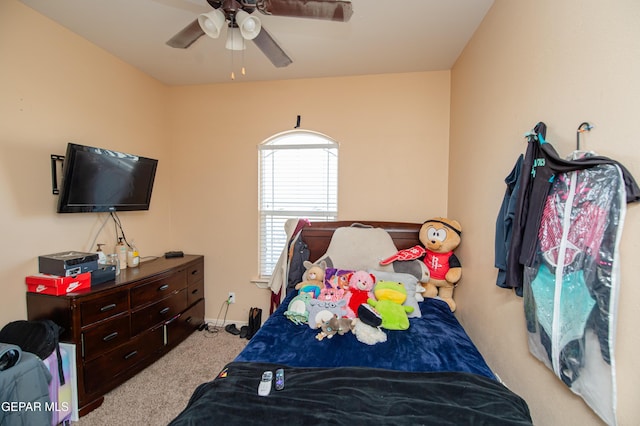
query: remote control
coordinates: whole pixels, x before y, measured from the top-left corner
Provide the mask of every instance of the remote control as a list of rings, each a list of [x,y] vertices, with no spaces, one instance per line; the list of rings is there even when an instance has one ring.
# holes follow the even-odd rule
[[[275,375],[275,388],[278,392],[284,388],[284,370],[281,368],[276,370]]]
[[[262,376],[262,378],[258,388],[258,395],[261,396],[268,396],[271,390],[273,374],[271,371],[265,371]]]
[[[165,253],[165,258],[173,258],[184,257],[184,253],[181,251],[170,251]]]

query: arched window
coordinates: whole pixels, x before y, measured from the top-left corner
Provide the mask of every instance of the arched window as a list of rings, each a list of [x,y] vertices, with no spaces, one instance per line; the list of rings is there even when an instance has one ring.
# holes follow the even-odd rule
[[[338,162],[338,143],[325,135],[307,130],[294,130],[275,135],[259,145],[259,198],[260,232],[260,277],[265,278],[270,276],[286,243],[286,236],[283,223],[292,218],[307,218],[313,221],[335,220],[337,216]]]

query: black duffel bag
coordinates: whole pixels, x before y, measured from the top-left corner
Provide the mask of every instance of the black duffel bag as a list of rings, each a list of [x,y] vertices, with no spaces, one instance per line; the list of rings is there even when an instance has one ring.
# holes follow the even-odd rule
[[[43,360],[50,356],[55,350],[57,355],[59,376],[61,385],[65,384],[62,362],[59,345],[59,337],[63,329],[54,322],[50,320],[38,320],[34,321],[22,320],[18,320],[6,324],[0,331],[0,342],[11,344],[18,346],[25,352],[33,353]]]

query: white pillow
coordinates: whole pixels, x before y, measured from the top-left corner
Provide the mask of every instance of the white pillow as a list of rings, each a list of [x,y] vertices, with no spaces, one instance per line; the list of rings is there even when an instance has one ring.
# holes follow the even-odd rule
[[[376,281],[386,281],[399,282],[403,284],[407,294],[407,298],[403,305],[406,306],[410,306],[414,308],[413,312],[406,314],[410,318],[421,318],[421,313],[420,308],[416,299],[416,288],[419,282],[417,278],[413,275],[405,273],[390,272],[371,269],[367,271],[376,277]]]
[[[361,270],[374,269],[393,271],[392,265],[381,266],[379,262],[393,255],[398,251],[391,237],[383,228],[342,227],[335,230],[326,252],[316,263],[325,260],[327,263],[327,267],[332,267],[338,269]]]

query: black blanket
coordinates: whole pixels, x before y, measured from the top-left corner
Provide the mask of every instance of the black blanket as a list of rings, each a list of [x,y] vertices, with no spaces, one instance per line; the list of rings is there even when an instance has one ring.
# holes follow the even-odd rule
[[[318,368],[301,368],[262,363],[232,362],[225,367],[215,380],[201,385],[196,389],[184,411],[170,423],[171,426],[221,424],[228,425],[264,424],[293,425],[472,425],[532,425],[526,402],[498,382],[476,374],[444,372],[417,373],[358,367]],[[269,370],[274,372],[279,366],[285,369],[285,388],[279,392],[272,388],[269,396],[263,397],[256,395],[262,372]]]

